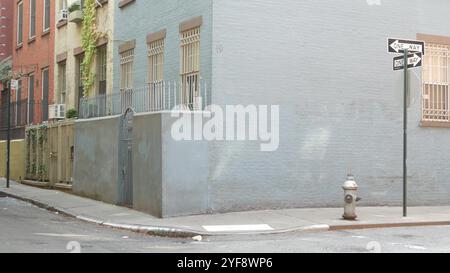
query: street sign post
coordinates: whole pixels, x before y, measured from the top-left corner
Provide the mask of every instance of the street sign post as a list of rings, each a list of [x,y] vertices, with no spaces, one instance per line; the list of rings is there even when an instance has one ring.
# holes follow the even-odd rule
[[[6,86],[7,96],[7,159],[6,174],[7,178],[6,187],[9,188],[10,186],[10,158],[11,150],[10,152],[11,146],[11,88],[9,88],[7,84]]]
[[[411,54],[408,54],[407,59],[407,69],[411,68],[420,67],[422,66],[422,61],[423,57],[422,53],[415,53]],[[395,71],[400,70],[404,70],[405,61],[404,58],[404,54],[403,56],[399,56],[394,58],[393,61],[393,70]]]
[[[406,50],[410,53],[415,53],[419,52],[423,55],[425,55],[425,42],[421,41],[412,40],[396,39],[389,38],[388,41],[388,52],[391,53],[398,53],[403,54]]]
[[[388,53],[400,53],[404,55],[393,58],[393,71],[404,70],[404,103],[403,116],[404,114],[403,123],[403,216],[407,218],[407,139],[407,128],[408,114],[407,110],[408,104],[409,85],[408,74],[408,69],[422,66],[422,61],[425,54],[425,42],[421,41],[388,38]]]

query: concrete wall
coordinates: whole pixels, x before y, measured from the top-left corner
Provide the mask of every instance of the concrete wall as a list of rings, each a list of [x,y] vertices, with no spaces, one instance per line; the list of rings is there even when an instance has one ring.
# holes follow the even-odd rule
[[[162,157],[161,134],[161,114],[154,114],[152,115],[138,115],[134,117],[133,140],[133,194],[134,208],[151,214],[159,217],[163,217],[162,182]]]
[[[280,148],[274,153],[261,153],[258,144],[241,142],[211,143],[209,157],[210,208],[216,212],[264,208],[341,206],[342,200],[341,186],[348,172],[356,175],[364,205],[389,205],[400,204],[402,196],[402,72],[392,72],[392,54],[387,54],[387,37],[416,38],[416,33],[424,33],[449,36],[448,19],[449,2],[444,0],[423,1],[417,0],[381,1],[381,5],[369,5],[367,0],[287,1],[263,0],[213,0],[213,74],[212,99],[214,104],[280,104]],[[427,205],[450,204],[450,170],[447,166],[450,159],[450,129],[423,128],[419,126],[421,115],[421,69],[413,69],[411,73],[412,104],[409,110],[409,201],[411,205]]]
[[[174,140],[171,135],[172,124],[177,120],[172,118],[170,113],[139,114],[134,118],[133,145],[133,176],[134,208],[144,211],[159,217],[165,217],[205,213],[208,209],[207,204],[208,192],[207,175],[208,171],[207,152],[208,144],[203,141],[186,141],[178,142]]]
[[[182,0],[168,0],[164,1],[154,0],[146,0],[144,1],[136,1],[122,8],[116,7],[115,16],[115,40],[118,41],[114,49],[114,86],[120,87],[120,60],[118,50],[118,46],[123,42],[136,39],[136,43],[134,63],[134,87],[138,88],[142,87],[147,83],[148,59],[146,36],[150,33],[165,29],[167,30],[164,53],[164,80],[180,80],[180,44],[179,23],[197,16],[203,16],[203,23],[201,27],[200,58],[200,74],[202,79],[210,84],[211,75],[212,27],[212,0],[191,0],[188,4]]]
[[[119,175],[118,163],[119,155],[119,131],[120,117],[112,117],[110,118],[88,120],[80,120],[75,123],[74,177],[73,186],[73,193],[109,203],[115,204],[117,201],[117,183]]]
[[[26,145],[24,140],[12,140],[11,143],[10,166],[10,175],[11,179],[18,181],[25,177],[25,167]],[[6,177],[6,163],[7,145],[7,141],[0,141],[0,177]]]
[[[162,168],[163,182],[163,217],[197,214],[205,213],[209,211],[209,196],[208,192],[211,185],[208,182],[208,169],[209,165],[208,158],[208,142],[203,140],[197,141],[176,141],[172,136],[172,127],[178,118],[174,117],[167,113],[162,115],[162,160],[163,164]],[[192,120],[196,120],[195,116],[202,117],[202,112],[189,115]],[[202,125],[198,121],[196,124]]]

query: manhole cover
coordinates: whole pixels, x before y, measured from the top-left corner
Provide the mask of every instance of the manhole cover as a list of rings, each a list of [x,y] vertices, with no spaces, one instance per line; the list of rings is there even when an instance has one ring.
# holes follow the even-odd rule
[[[8,196],[4,193],[2,192],[1,192],[0,193],[0,198],[4,198]]]

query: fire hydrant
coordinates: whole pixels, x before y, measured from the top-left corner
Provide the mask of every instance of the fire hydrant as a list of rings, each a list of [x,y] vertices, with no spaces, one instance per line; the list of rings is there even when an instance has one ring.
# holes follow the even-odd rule
[[[353,175],[348,175],[347,177],[347,181],[344,183],[343,188],[345,197],[344,200],[345,201],[344,208],[344,213],[343,218],[346,220],[356,220],[357,217],[356,212],[356,203],[361,199],[356,197],[358,186]]]

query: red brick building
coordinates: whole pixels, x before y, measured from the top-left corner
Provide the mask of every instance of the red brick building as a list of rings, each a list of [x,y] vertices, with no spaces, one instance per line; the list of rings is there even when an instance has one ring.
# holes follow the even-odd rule
[[[0,0],[0,70],[1,70],[10,66],[10,62],[12,57],[12,42],[13,20],[13,1],[7,0]],[[0,80],[0,91],[4,91],[3,90],[2,82]]]
[[[12,40],[13,26],[13,1],[9,0],[0,0],[0,63],[6,59],[12,56]]]
[[[19,89],[12,93],[12,101],[18,103],[16,112],[18,113],[17,121],[22,124],[38,124],[48,119],[48,105],[53,104],[54,96],[53,78],[54,72],[54,59],[55,1],[51,0],[9,0],[14,5],[13,40],[13,63],[12,67],[14,76],[19,82]]]
[[[10,70],[12,63],[12,41],[13,31],[14,7],[13,5],[14,1],[8,0],[0,0],[0,74],[2,79],[7,75]],[[3,83],[0,79],[0,140],[7,138],[6,137],[7,111],[7,94],[5,86],[3,86]]]

